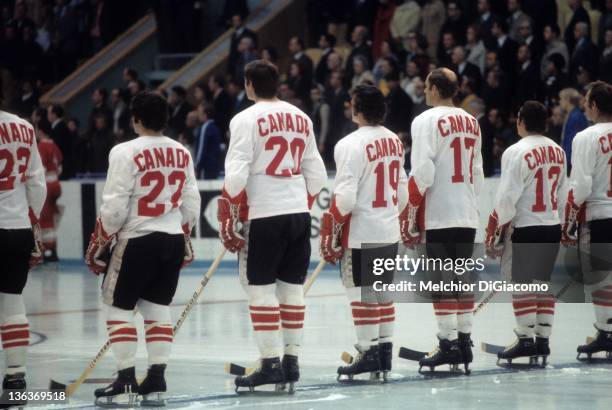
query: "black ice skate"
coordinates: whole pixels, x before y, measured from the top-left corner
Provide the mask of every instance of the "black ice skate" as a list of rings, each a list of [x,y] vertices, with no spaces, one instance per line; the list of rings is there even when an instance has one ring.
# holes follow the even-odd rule
[[[95,405],[105,408],[116,408],[133,407],[137,405],[137,399],[139,387],[135,375],[135,367],[131,367],[118,371],[118,375],[116,380],[108,386],[104,388],[96,389],[94,393],[96,398]]]
[[[471,339],[471,333],[466,333],[458,332],[458,338],[459,348],[461,352],[461,355],[464,366],[465,373],[470,374],[469,365],[473,360],[473,355],[472,348],[474,345]]]
[[[2,385],[2,394],[0,397],[0,408],[3,409],[9,409],[9,408],[25,406],[27,404],[27,400],[11,400],[11,396],[9,393],[10,391],[15,392],[26,392],[26,388],[25,373],[17,373],[12,375],[5,375]]]
[[[542,358],[542,365],[544,368],[547,364],[547,359],[550,354],[549,339],[545,337],[536,337],[535,342],[536,352],[538,356]]]
[[[496,364],[500,365],[500,360],[506,360],[506,365],[512,365],[513,360],[521,358],[529,358],[528,366],[533,366],[538,364],[538,355],[533,337],[528,337],[517,334],[517,338],[515,342],[497,353],[498,360]]]
[[[281,387],[283,390],[286,388],[286,384],[289,384],[288,393],[292,395],[295,391],[294,387],[295,383],[299,380],[300,375],[299,371],[298,356],[285,354],[282,359],[282,366],[284,377],[284,382]]]
[[[352,363],[346,366],[340,366],[337,371],[338,375],[336,380],[341,381],[341,376],[345,375],[351,381],[355,375],[366,373],[370,373],[370,379],[374,380],[378,379],[377,373],[381,370],[380,364],[379,349],[378,345],[375,345],[364,351],[358,347],[359,354],[353,359]]]
[[[152,407],[162,407],[166,405],[166,402],[164,398],[164,394],[167,389],[166,383],[164,375],[166,367],[166,364],[155,364],[149,368],[146,377],[138,387],[138,395],[141,396],[141,406]]]
[[[435,372],[435,368],[442,365],[450,365],[450,372],[455,373],[459,371],[458,365],[462,362],[461,352],[458,340],[439,339],[439,346],[433,351],[419,360],[419,373],[426,374],[430,374]],[[429,368],[430,372],[422,372],[423,367]],[[465,369],[465,373],[467,374],[467,369]]]
[[[601,330],[596,327],[597,331],[596,337],[586,344],[578,346],[577,351],[577,360],[584,361],[592,361],[597,358],[592,358],[592,355],[601,352],[606,352],[606,360],[612,360],[612,332],[605,331]],[[581,354],[585,354],[587,357],[581,357]]]
[[[379,346],[380,370],[381,370],[383,382],[388,382],[388,375],[392,368],[393,345],[390,341],[385,343],[380,343]]]
[[[281,391],[284,384],[285,379],[280,359],[277,357],[273,358],[269,358],[261,359],[261,366],[248,375],[243,376],[239,376],[235,378],[236,393],[239,393],[239,387],[248,387],[250,392],[254,392],[256,387],[262,385],[272,384],[276,385],[275,391]]]

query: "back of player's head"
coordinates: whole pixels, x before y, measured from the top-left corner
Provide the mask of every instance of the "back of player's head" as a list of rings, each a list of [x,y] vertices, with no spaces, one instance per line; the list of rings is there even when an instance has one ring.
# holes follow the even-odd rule
[[[453,98],[457,94],[458,88],[458,81],[456,76],[453,72],[448,69],[444,68],[436,68],[431,72],[427,78],[428,82],[428,86],[430,90],[435,86],[437,88],[440,98],[445,99]]]
[[[546,108],[541,102],[530,100],[524,103],[518,113],[518,119],[523,122],[526,131],[530,133],[543,134],[546,132],[548,113]]]
[[[279,75],[277,67],[273,64],[264,60],[259,59],[248,63],[245,67],[244,73],[246,81],[252,84],[255,93],[258,98],[270,99],[276,96],[278,87]]]
[[[600,81],[596,81],[588,85],[588,97],[587,104],[592,107],[594,104],[600,113],[608,116],[612,115],[612,86],[606,82]]]
[[[133,97],[130,108],[134,122],[140,122],[144,128],[155,131],[162,131],[167,125],[169,108],[166,99],[161,95],[155,92],[140,92]]]
[[[385,98],[381,91],[376,86],[369,84],[363,84],[356,87],[355,88],[352,93],[353,100],[352,102],[354,115],[361,113],[365,119],[369,124],[378,125],[382,124],[385,118],[386,110]]]

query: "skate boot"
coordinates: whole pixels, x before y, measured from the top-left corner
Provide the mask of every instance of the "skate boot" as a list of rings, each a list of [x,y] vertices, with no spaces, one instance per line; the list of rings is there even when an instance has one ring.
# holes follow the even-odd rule
[[[612,359],[612,332],[606,331],[601,330],[596,327],[597,331],[597,335],[591,342],[584,345],[578,346],[577,351],[578,354],[577,357],[578,360],[585,360],[585,358],[581,358],[581,354],[587,354],[586,360],[590,361],[593,354],[604,351],[606,352],[606,359]]]
[[[433,351],[419,361],[419,372],[420,374],[423,367],[428,367],[432,373],[438,365],[439,366],[447,364],[451,366],[451,372],[454,372],[458,370],[458,366],[462,361],[461,352],[458,340],[439,339],[439,346]]]
[[[506,360],[508,364],[512,364],[513,359],[527,357],[529,358],[529,365],[533,365],[537,363],[537,352],[533,337],[521,335],[515,332],[517,334],[517,338],[515,342],[507,347],[502,351],[498,353],[498,359],[497,363],[499,364],[501,360]]]
[[[135,375],[135,367],[131,367],[118,371],[118,375],[116,380],[108,386],[104,388],[96,389],[94,393],[96,399],[95,404],[101,407],[108,408],[133,407],[137,405],[137,398],[139,389]]]
[[[25,373],[17,373],[12,375],[5,375],[2,385],[2,394],[0,397],[0,408],[5,409],[16,407],[25,406],[27,403],[27,399],[21,400],[11,400],[11,396],[9,395],[9,391],[16,392],[26,392],[26,388]]]
[[[353,380],[354,375],[370,372],[370,379],[377,379],[376,373],[380,371],[381,367],[380,364],[379,349],[378,345],[374,345],[367,350],[358,349],[359,352],[350,365],[344,366],[340,366],[337,371],[338,375],[336,380],[340,381],[342,375],[346,375],[349,380]]]
[[[299,371],[298,356],[285,354],[282,359],[282,366],[284,377],[285,377],[283,387],[282,385],[283,390],[286,386],[285,385],[287,382],[289,385],[288,393],[292,395],[295,391],[294,389],[294,385],[299,379],[300,375]]]
[[[268,384],[276,384],[276,391],[280,391],[285,379],[280,359],[276,357],[274,358],[267,358],[261,359],[261,365],[251,374],[243,376],[239,376],[235,378],[235,390],[238,394],[240,387],[248,387],[250,392],[253,392],[255,387]]]
[[[166,367],[166,364],[153,364],[148,370],[146,377],[138,387],[138,395],[142,396],[141,402],[141,406],[152,407],[163,407],[166,403],[164,398],[164,394],[167,389],[166,383],[164,375]]]
[[[464,366],[465,373],[470,374],[469,365],[473,360],[472,348],[474,345],[471,339],[471,333],[466,333],[458,332],[458,338],[459,348],[461,352],[461,355]]]
[[[535,342],[536,351],[537,355],[541,357],[542,359],[542,366],[545,367],[547,363],[547,358],[550,354],[549,339],[545,337],[536,337]]]
[[[385,343],[379,343],[380,369],[382,372],[383,383],[388,381],[388,375],[392,368],[393,345],[390,341]]]

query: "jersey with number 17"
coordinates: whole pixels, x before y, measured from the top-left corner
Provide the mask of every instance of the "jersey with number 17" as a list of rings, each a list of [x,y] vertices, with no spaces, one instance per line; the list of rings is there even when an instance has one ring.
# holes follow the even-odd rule
[[[420,194],[425,193],[425,212],[424,219],[425,229],[463,228],[472,228],[477,229],[479,225],[478,196],[484,181],[481,150],[481,131],[478,121],[471,115],[460,108],[444,106],[438,106],[425,111],[414,119],[411,129],[412,138],[411,167],[410,177],[415,182]]]
[[[120,239],[134,238],[154,232],[163,232],[171,234],[179,234],[183,232],[182,225],[188,224],[190,228],[194,226],[200,212],[200,197],[191,156],[188,150],[179,143],[167,137],[161,136],[141,136],[136,139],[119,144],[112,149],[109,158],[109,165],[100,214],[103,227],[108,234],[118,233]]]

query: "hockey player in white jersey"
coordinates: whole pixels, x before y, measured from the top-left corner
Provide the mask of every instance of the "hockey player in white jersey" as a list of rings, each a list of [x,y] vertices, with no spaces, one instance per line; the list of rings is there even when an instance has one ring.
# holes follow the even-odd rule
[[[26,354],[29,343],[29,327],[22,295],[30,268],[42,261],[42,241],[40,227],[38,221],[46,196],[46,185],[44,171],[37,147],[34,129],[31,124],[15,115],[0,110],[0,262],[0,333],[4,355],[5,369],[2,387],[4,393],[0,397],[0,404],[11,407],[24,405],[26,400],[10,400],[7,390],[25,391]]]
[[[220,226],[220,235],[225,247],[232,252],[238,251],[240,280],[248,298],[250,314],[261,359],[261,366],[248,376],[238,376],[235,380],[236,389],[243,387],[253,388],[260,385],[289,383],[289,390],[299,378],[298,360],[305,311],[303,288],[311,253],[310,245],[311,219],[309,210],[327,179],[325,168],[317,149],[312,123],[308,116],[296,107],[277,98],[278,72],[276,66],[263,60],[255,60],[245,66],[245,88],[247,95],[255,104],[235,116],[230,122],[230,142],[225,162],[225,177],[222,195],[218,202],[218,218]],[[283,356],[281,363],[280,329],[282,329]]]
[[[412,142],[411,163],[412,167],[409,178],[409,204],[402,212],[402,238],[406,245],[413,246],[421,242],[424,235],[427,258],[463,259],[472,257],[476,229],[479,225],[478,195],[484,180],[481,151],[481,134],[478,121],[464,110],[455,107],[452,101],[458,89],[456,74],[447,68],[437,68],[428,75],[425,86],[426,104],[433,107],[415,118],[411,126]],[[472,361],[471,343],[471,333],[474,302],[473,295],[439,292],[432,294],[433,305],[438,325],[439,348],[420,360],[420,366],[432,368],[439,365],[464,363],[466,372],[468,364]],[[446,277],[455,278],[454,272],[428,272],[431,280],[437,282]]]
[[[404,168],[404,148],[398,136],[381,125],[385,115],[385,97],[374,85],[360,85],[353,91],[352,100],[353,121],[359,125],[357,130],[341,139],[335,146],[334,155],[337,170],[330,209],[323,214],[320,233],[320,251],[324,259],[331,263],[340,262],[341,277],[349,299],[357,337],[357,346],[359,353],[350,365],[338,368],[338,376],[382,371],[384,380],[392,365],[392,340],[394,327],[395,311],[393,300],[386,292],[374,292],[372,286],[374,281],[393,282],[394,270],[386,270],[379,276],[373,276],[374,259],[394,259],[397,255],[400,236],[399,213],[406,206],[408,198],[407,177]]]
[[[603,351],[612,352],[612,86],[600,81],[589,84],[586,96],[585,112],[588,118],[595,124],[577,134],[572,143],[572,167],[562,233],[564,244],[573,245],[577,242],[581,258],[582,275],[586,290],[590,292],[595,312],[597,335],[593,341],[577,348],[579,358],[583,353],[589,360],[592,354]]]
[[[121,403],[133,404],[137,394],[142,396],[142,405],[163,405],[166,386],[164,374],[169,357],[173,338],[173,329],[169,307],[177,287],[180,269],[194,259],[189,235],[200,213],[200,197],[196,182],[191,154],[184,146],[162,134],[167,124],[168,104],[160,94],[145,92],[135,96],[131,102],[132,124],[139,138],[114,146],[109,155],[109,166],[99,216],[86,253],[86,263],[95,274],[105,273],[102,289],[103,305],[111,347],[117,361],[118,377],[110,386],[95,390],[96,403],[102,406],[114,406]],[[149,367],[146,377],[139,386],[135,376],[135,356],[137,348],[137,333],[134,321],[135,308],[144,318]],[[108,254],[114,243],[109,260]]]
[[[559,201],[563,199],[566,171],[566,157],[563,148],[545,136],[548,114],[545,105],[535,101],[526,101],[517,115],[517,131],[522,140],[505,149],[502,158],[502,168],[494,208],[487,225],[485,244],[488,255],[494,257],[501,256],[502,278],[517,283],[545,283],[549,285],[558,253],[561,236]],[[543,365],[550,353],[549,342],[553,324],[555,300],[551,292],[541,293],[518,292],[511,295],[517,326],[515,330],[518,340],[498,354],[498,358],[510,360],[520,357],[530,357],[531,363],[538,357],[543,357]]]

